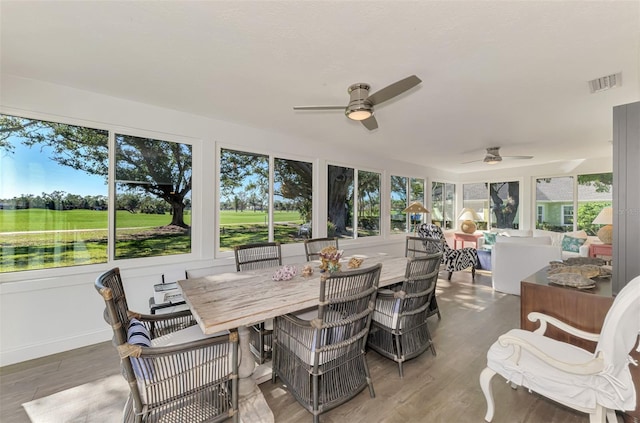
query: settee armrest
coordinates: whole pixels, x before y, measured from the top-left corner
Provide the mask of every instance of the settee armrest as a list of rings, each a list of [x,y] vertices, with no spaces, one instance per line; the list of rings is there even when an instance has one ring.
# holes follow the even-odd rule
[[[527,315],[528,321],[535,322],[540,321],[540,327],[533,332],[542,335],[546,332],[547,324],[550,324],[563,331],[574,336],[587,340],[598,342],[600,335],[584,331],[576,328],[556,318],[537,312],[532,312]]]

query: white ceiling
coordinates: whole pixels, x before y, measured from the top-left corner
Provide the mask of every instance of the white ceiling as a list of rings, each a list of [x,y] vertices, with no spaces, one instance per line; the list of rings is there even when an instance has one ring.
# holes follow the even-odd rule
[[[640,1],[472,1],[212,1],[42,2],[1,0],[0,4],[1,26],[1,73],[42,80],[200,115],[290,134],[303,140],[315,140],[339,145],[346,143],[378,155],[456,172],[469,172],[484,169],[483,163],[460,165],[466,161],[484,158],[484,147],[501,146],[503,155],[534,155],[535,159],[504,161],[500,166],[533,165],[557,160],[610,157],[612,146],[612,106],[640,100]],[[380,129],[370,132],[338,111],[318,112],[292,111],[294,105],[347,105],[347,86],[357,82],[370,83],[372,93],[412,73],[422,78],[422,85],[375,108]],[[622,87],[590,95],[587,80],[622,71]]]

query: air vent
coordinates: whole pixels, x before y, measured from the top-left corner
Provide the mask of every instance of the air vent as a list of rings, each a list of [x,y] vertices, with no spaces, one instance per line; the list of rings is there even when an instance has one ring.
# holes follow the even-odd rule
[[[617,87],[622,85],[621,73],[618,73],[606,76],[595,79],[588,82],[591,93],[595,93],[603,91]]]

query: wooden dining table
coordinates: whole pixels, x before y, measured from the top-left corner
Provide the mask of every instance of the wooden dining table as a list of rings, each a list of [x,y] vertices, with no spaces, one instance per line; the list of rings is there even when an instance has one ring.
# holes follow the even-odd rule
[[[225,330],[237,329],[239,336],[241,362],[239,366],[240,390],[240,411],[243,421],[273,422],[273,415],[256,384],[250,377],[255,368],[249,345],[249,326],[282,315],[307,309],[318,305],[319,301],[321,273],[319,267],[320,263],[314,261],[288,265],[296,267],[297,275],[289,280],[273,280],[273,275],[280,267],[230,273],[225,273],[177,281],[184,298],[204,334],[213,334]],[[396,257],[383,254],[372,256],[353,256],[363,258],[360,269],[383,263],[378,287],[384,287],[400,282],[404,279],[407,261],[406,257]],[[313,269],[313,275],[302,276],[302,268],[308,265]],[[348,271],[348,256],[342,262],[342,270]]]

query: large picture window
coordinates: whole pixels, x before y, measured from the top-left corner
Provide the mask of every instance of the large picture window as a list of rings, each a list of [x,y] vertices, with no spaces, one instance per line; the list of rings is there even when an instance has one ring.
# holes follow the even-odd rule
[[[191,253],[191,202],[192,180],[192,147],[187,144],[116,134],[115,139],[116,150],[115,179],[116,207],[115,224],[116,230],[115,259],[123,259]]]
[[[191,253],[191,145],[119,134],[114,135],[115,143],[114,182],[115,198],[108,198],[109,152],[109,133],[105,130],[2,115],[0,119],[2,159],[0,193],[0,230],[2,237],[0,272],[7,272],[100,263],[109,261],[109,245],[114,259],[123,259]],[[108,228],[109,212],[114,212],[115,228]]]
[[[313,164],[309,162],[270,157],[266,155],[227,149],[222,149],[220,156],[219,224],[220,232],[220,251],[227,251],[238,245],[271,241],[278,241],[282,243],[299,242],[311,236]],[[273,181],[270,181],[270,163],[273,159]],[[273,205],[271,214],[270,203]]]
[[[108,261],[108,193],[107,186],[108,164],[108,132],[103,130],[10,116],[0,114],[0,233],[0,273],[101,263]]]

